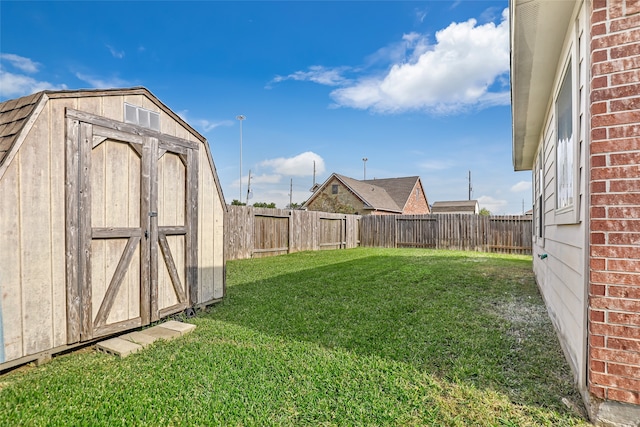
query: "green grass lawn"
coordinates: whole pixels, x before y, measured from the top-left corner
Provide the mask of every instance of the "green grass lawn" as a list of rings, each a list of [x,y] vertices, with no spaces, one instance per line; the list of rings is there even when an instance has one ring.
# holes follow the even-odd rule
[[[188,320],[198,326],[193,333],[172,342],[160,342],[123,360],[88,350],[60,356],[44,366],[22,369],[0,377],[0,425],[329,425],[538,426],[587,425],[586,421],[562,403],[563,397],[580,406],[580,399],[533,279],[530,257],[449,251],[362,249],[301,253],[277,257],[228,262],[228,296],[223,302]]]

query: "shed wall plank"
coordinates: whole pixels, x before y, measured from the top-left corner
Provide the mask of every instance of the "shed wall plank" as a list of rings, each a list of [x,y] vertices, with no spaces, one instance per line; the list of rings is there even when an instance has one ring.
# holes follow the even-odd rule
[[[102,98],[102,115],[107,118],[114,120],[124,122],[124,96],[106,96]]]
[[[55,348],[67,344],[67,321],[65,263],[65,142],[66,128],[65,107],[75,108],[76,102],[72,99],[61,99],[59,100],[50,100],[51,115],[50,126],[51,131],[49,145],[51,154],[50,159],[51,178],[50,182],[51,204],[51,253],[52,261],[53,339]]]
[[[97,115],[101,115],[102,111],[102,97],[81,97],[77,99],[77,106],[78,110],[85,112],[90,113]]]
[[[198,190],[200,202],[198,208],[199,212],[198,217],[199,245],[198,292],[197,299],[198,303],[204,303],[214,298],[214,248],[215,244],[214,229],[214,198],[217,193],[214,189],[214,182],[212,173],[207,158],[206,150],[199,150],[199,181],[200,185]]]
[[[49,109],[45,108],[29,133],[25,142],[20,150],[20,168],[19,181],[20,195],[21,269],[23,324],[23,342],[25,356],[53,348],[53,315],[51,257],[51,225],[50,166],[49,151],[41,145],[47,146],[49,139]]]
[[[224,229],[225,207],[224,200],[222,200],[218,197],[218,193],[214,187],[212,191],[214,194],[214,209],[213,213],[214,217],[213,231],[214,251],[213,257],[214,279],[214,298],[218,299],[223,297],[225,293],[225,239]]]
[[[145,103],[146,96],[142,95],[125,95],[123,101],[124,102],[137,106],[145,108],[144,105],[144,101]]]
[[[174,119],[165,112],[161,110],[160,117],[160,125],[161,133],[167,135],[176,136],[176,127],[177,125]]]
[[[0,303],[2,307],[2,323],[4,342],[3,346],[4,360],[0,361],[16,359],[25,355],[22,342],[22,306],[21,299],[22,293],[21,286],[20,257],[21,249],[20,232],[21,228],[19,210],[20,202],[18,190],[18,172],[20,160],[19,153],[7,170],[3,178],[0,182],[0,205],[2,209],[2,215],[0,215],[0,233],[3,242],[0,246]]]
[[[81,300],[79,290],[79,212],[78,208],[79,198],[79,185],[78,174],[80,158],[78,147],[79,137],[79,121],[71,119],[66,119],[65,154],[65,270],[66,274],[65,279],[67,315],[67,343],[71,344],[80,341],[80,332]]]

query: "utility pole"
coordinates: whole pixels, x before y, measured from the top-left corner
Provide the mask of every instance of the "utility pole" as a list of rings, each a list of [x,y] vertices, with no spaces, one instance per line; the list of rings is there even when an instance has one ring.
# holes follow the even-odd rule
[[[243,115],[239,115],[235,118],[240,121],[240,175],[239,188],[240,186],[239,193],[239,197],[238,201],[241,202],[242,196],[242,123],[246,118],[247,117]]]
[[[368,160],[369,159],[365,157],[362,159],[363,163],[363,180],[366,180],[366,163]]]
[[[289,194],[290,198],[289,209],[292,209],[292,181],[293,181],[291,177],[290,182],[290,192]]]
[[[316,183],[316,163],[314,159],[313,164],[313,181],[312,190],[315,187]]]
[[[471,200],[472,192],[471,174],[471,172],[469,169],[468,176],[468,200]]]

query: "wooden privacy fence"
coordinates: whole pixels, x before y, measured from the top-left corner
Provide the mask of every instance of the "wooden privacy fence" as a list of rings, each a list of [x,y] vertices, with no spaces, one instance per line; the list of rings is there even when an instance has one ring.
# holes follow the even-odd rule
[[[429,215],[395,215],[363,216],[360,221],[360,246],[398,248],[407,247],[466,250],[488,252],[527,254],[532,254],[532,222],[530,217],[522,216],[489,216],[454,214],[433,214]]]
[[[278,255],[300,251],[350,248],[357,247],[359,243],[359,215],[348,215],[311,211],[262,208],[256,208],[249,206],[236,206],[230,205],[225,218],[225,258],[229,260]]]

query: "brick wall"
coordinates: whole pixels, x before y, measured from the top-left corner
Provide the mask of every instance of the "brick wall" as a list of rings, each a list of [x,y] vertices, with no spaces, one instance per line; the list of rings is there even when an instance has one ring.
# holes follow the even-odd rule
[[[421,181],[417,181],[416,185],[412,191],[412,193],[409,197],[403,211],[403,214],[429,214],[430,212],[427,200],[421,185]],[[416,190],[418,190],[418,197],[416,197]]]
[[[591,73],[590,192],[590,259],[589,320],[589,391],[599,398],[640,404],[640,0],[592,0],[591,25]]]

